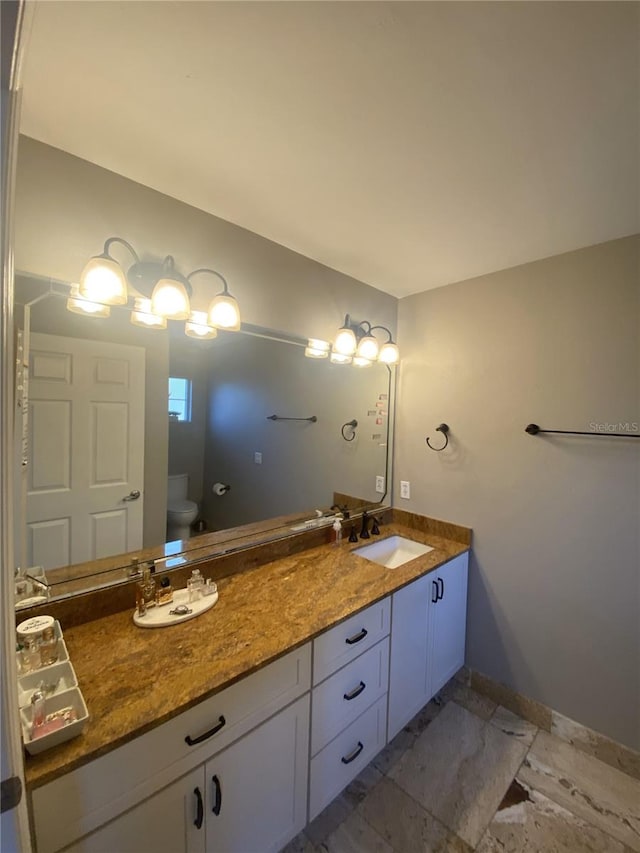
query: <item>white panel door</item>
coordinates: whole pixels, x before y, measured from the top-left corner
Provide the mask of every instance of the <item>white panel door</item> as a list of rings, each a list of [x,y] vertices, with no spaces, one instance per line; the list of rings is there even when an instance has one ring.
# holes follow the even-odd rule
[[[65,853],[144,853],[205,853],[204,800],[204,774],[201,766],[134,808],[67,848]]]
[[[206,815],[206,853],[278,853],[306,824],[309,732],[309,697],[308,693],[205,764],[207,792]]]
[[[142,546],[144,453],[144,388],[145,354],[143,348],[34,333],[30,336],[29,359],[29,440],[26,511],[27,521],[27,564],[53,568],[135,550]],[[137,499],[125,500],[137,492],[141,493]]]
[[[388,727],[387,740],[391,740],[426,703],[429,699],[428,645],[429,637],[428,625],[430,600],[436,596],[433,575],[429,574],[417,580],[392,595],[390,666]]]
[[[448,562],[429,577],[435,576],[437,590],[434,602],[430,602],[430,617],[429,621],[430,641],[430,658],[429,665],[430,681],[429,698],[436,694],[463,665],[465,658],[466,616],[468,566],[469,554],[465,553]]]

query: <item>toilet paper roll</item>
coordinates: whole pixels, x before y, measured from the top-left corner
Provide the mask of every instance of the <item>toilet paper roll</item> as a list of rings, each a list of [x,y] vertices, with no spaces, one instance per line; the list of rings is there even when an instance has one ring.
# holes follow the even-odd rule
[[[213,484],[212,491],[215,495],[220,496],[224,495],[226,492],[230,490],[230,486],[219,482]]]

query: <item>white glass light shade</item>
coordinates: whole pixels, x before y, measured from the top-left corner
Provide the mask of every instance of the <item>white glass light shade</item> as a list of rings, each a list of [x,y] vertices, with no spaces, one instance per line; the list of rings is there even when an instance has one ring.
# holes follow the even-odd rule
[[[183,284],[175,278],[161,278],[155,286],[151,298],[151,312],[169,319],[180,320],[185,320],[189,317],[190,309],[188,294]]]
[[[69,297],[66,304],[67,310],[76,313],[97,318],[106,318],[110,316],[110,306],[80,298],[78,285],[72,285]]]
[[[202,311],[192,311],[190,318],[185,325],[185,334],[190,337],[202,340],[208,340],[217,337],[217,330],[208,324],[207,319],[207,313]]]
[[[167,329],[167,321],[165,317],[152,313],[151,304],[151,299],[140,297],[135,299],[134,306],[130,319],[131,323],[138,326],[155,329]]]
[[[349,356],[356,352],[357,342],[355,334],[352,329],[342,328],[337,333],[333,346],[333,350],[338,353]]]
[[[370,361],[374,361],[378,356],[379,348],[378,341],[371,335],[369,335],[364,337],[359,341],[356,352],[359,357],[367,359]]]
[[[369,367],[374,363],[369,359],[365,358],[361,356],[353,356],[353,364],[358,367]]]
[[[400,358],[398,346],[390,341],[382,345],[378,357],[378,361],[388,364],[396,364],[399,362]]]
[[[350,364],[353,360],[352,356],[332,351],[330,357],[330,362],[338,364]]]
[[[90,259],[86,265],[81,275],[79,287],[79,296],[85,299],[102,304],[115,305],[122,305],[127,303],[127,286],[124,272],[118,263],[111,258],[98,256]]]
[[[238,304],[234,297],[227,293],[219,293],[213,300],[209,308],[208,315],[208,321],[209,325],[231,331],[236,331],[240,329],[240,314]]]
[[[329,357],[330,343],[319,339],[308,339],[308,345],[305,349],[305,357],[320,359]]]

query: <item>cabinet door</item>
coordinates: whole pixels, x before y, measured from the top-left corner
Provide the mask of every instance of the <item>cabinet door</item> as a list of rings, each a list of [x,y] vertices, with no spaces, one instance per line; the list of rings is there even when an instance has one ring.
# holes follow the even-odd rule
[[[465,654],[468,554],[462,554],[449,562],[436,572],[428,576],[434,577],[438,585],[438,600],[434,603],[430,603],[430,659],[429,663],[430,679],[429,699],[464,665]]]
[[[309,735],[309,698],[307,694],[209,761],[205,766],[207,788],[206,815],[206,853],[276,853],[303,828],[306,822]]]
[[[391,740],[402,728],[424,705],[429,700],[428,657],[428,620],[431,592],[435,589],[431,573],[419,579],[393,594],[390,662],[388,730],[387,740]]]
[[[119,817],[67,848],[64,853],[137,853],[143,850],[160,853],[205,853],[205,804],[204,770],[200,767]]]

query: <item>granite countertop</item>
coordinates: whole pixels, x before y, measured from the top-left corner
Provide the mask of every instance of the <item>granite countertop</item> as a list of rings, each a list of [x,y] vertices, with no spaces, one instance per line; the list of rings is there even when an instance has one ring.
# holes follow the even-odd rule
[[[454,557],[469,550],[470,530],[436,522],[433,528],[426,519],[419,526],[392,523],[382,526],[380,540],[396,533],[431,545],[434,550],[391,571],[350,552],[365,542],[318,546],[218,581],[219,600],[213,608],[191,621],[161,629],[140,629],[133,624],[131,609],[62,631],[91,717],[82,735],[41,754],[24,758],[27,787],[36,788],[133,739],[308,641],[324,631]]]

